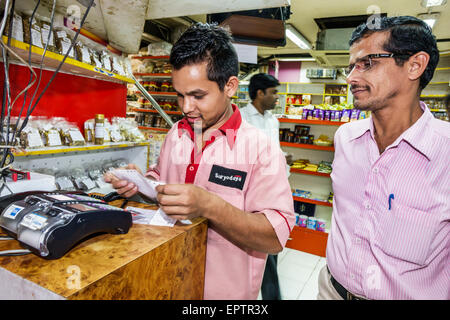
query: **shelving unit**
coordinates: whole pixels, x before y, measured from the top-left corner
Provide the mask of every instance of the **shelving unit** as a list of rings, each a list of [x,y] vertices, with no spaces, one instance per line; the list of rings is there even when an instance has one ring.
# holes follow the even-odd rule
[[[143,126],[139,126],[138,128],[144,130],[148,130],[164,132],[167,132],[171,129],[166,128],[152,127]]]
[[[346,122],[327,121],[315,120],[300,119],[286,118],[280,118],[278,119],[280,123],[294,123],[298,124],[315,125],[322,125],[339,126],[346,123]]]
[[[287,241],[286,247],[321,256],[325,256],[328,233],[295,226],[290,235],[290,240]],[[300,169],[291,168],[289,180],[292,188],[296,188],[310,191],[321,198],[331,191],[331,183],[330,174]],[[310,159],[312,163],[317,163],[323,160],[332,162],[334,147],[332,146],[327,147],[305,144],[292,143],[280,141],[280,144],[284,151],[293,153],[294,159]],[[278,119],[280,123],[284,128],[298,124],[312,126],[311,131],[317,130],[322,134],[324,130],[330,137],[338,127],[346,122],[323,121],[288,118],[283,117]],[[315,205],[315,217],[325,219],[326,221],[326,229],[330,228],[331,222],[332,204],[325,200],[321,201],[319,200],[295,196],[293,194],[293,200],[297,202],[311,205]],[[290,148],[289,151],[285,148]]]
[[[148,114],[157,114],[154,116],[158,117],[158,113],[155,109],[135,108],[131,108],[132,111],[138,113],[137,120],[140,125],[139,128],[143,130],[147,130],[163,132],[168,132],[169,129],[157,126],[155,118],[152,116],[147,117]],[[173,117],[182,116],[181,110],[166,110],[162,104],[158,99],[171,99],[168,101],[175,101],[177,97],[177,93],[172,91],[147,91],[161,106],[168,115],[172,115]],[[172,74],[170,73],[163,73],[159,72],[157,73],[134,73],[134,76],[145,81],[156,80],[170,81]],[[150,56],[147,55],[143,56],[131,56],[132,59],[161,61],[168,61],[170,57],[168,56]],[[138,96],[142,96],[141,91],[134,91]],[[173,109],[174,102],[170,102]],[[165,122],[162,118],[160,121]],[[145,106],[148,103],[144,103]]]
[[[104,69],[67,57],[61,68],[61,72],[69,73],[74,75],[88,77],[103,80],[122,83],[134,83],[134,81],[126,76],[115,74],[108,70]],[[56,69],[65,56],[47,50],[43,62],[45,69]],[[23,60],[28,61],[28,57],[30,46],[29,44],[19,41],[15,39],[11,39],[11,47]],[[31,62],[36,65],[40,65],[44,49],[31,45]],[[8,40],[7,36],[3,36],[3,41],[7,42]],[[2,56],[0,51],[0,57]]]
[[[348,101],[348,94],[349,90],[347,84],[312,83],[281,82],[278,88],[280,97],[279,101],[282,114],[286,114],[290,106],[302,106],[311,104],[315,105],[322,104],[337,104]]]
[[[323,201],[312,199],[301,197],[293,196],[294,201],[296,201],[313,204],[328,207],[332,207],[332,204],[328,202],[324,201]]]
[[[294,143],[280,141],[280,145],[286,147],[299,148],[316,150],[325,151],[329,151],[333,152],[334,151],[334,147],[330,146],[319,146],[311,144],[308,144]]]
[[[302,174],[317,176],[328,177],[329,179],[330,175],[329,173],[324,173],[312,171],[300,169],[292,168],[290,170],[291,173]]]

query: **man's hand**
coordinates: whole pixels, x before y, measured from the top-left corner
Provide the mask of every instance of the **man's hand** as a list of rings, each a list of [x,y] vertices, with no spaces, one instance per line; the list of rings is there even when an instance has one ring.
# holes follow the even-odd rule
[[[287,165],[291,166],[293,163],[293,156],[292,154],[288,154],[284,157],[286,157],[286,161]]]
[[[109,172],[108,172],[104,174],[104,181],[108,183],[111,183],[114,189],[116,189],[117,193],[124,197],[128,198],[133,196],[139,192],[138,187],[134,184],[125,180],[121,180],[119,179],[111,173]],[[134,164],[130,164],[125,167],[119,169],[132,169],[136,170],[140,173],[143,174],[142,173],[139,167]]]
[[[208,208],[216,208],[221,205],[226,204],[224,200],[202,188],[191,184],[168,184],[166,185],[160,185],[156,187],[156,191],[158,192],[157,199],[164,212],[172,218],[181,220],[186,219],[190,219],[201,216],[207,217],[208,212]]]

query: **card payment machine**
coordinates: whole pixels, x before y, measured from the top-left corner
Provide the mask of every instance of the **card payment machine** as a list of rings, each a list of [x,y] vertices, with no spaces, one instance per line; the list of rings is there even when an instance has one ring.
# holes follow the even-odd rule
[[[46,259],[56,259],[60,258],[79,242],[88,237],[98,233],[123,234],[127,233],[132,224],[132,218],[130,213],[122,209],[112,206],[101,200],[95,199],[83,193],[77,192],[27,192],[22,194],[16,194],[7,198],[0,198],[0,207],[3,211],[0,216],[0,227],[9,235],[16,239],[24,246],[39,256]]]

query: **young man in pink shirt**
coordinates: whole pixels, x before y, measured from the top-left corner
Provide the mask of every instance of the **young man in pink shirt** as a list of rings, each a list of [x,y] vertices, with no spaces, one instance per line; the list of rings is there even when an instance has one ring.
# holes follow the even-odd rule
[[[294,223],[293,200],[285,169],[286,161],[279,147],[262,132],[242,121],[239,109],[230,102],[238,87],[238,64],[237,55],[231,42],[231,36],[225,29],[212,25],[198,23],[189,28],[173,46],[170,59],[173,69],[172,76],[173,86],[178,95],[178,104],[185,117],[171,128],[163,144],[158,162],[146,175],[167,183],[157,187],[158,194],[157,199],[163,211],[174,219],[189,219],[201,216],[207,218],[209,224],[206,257],[204,299],[256,299],[260,288],[267,254],[281,251],[286,242]],[[120,194],[129,197],[139,193],[136,186],[107,174],[105,180],[110,181]]]
[[[404,16],[381,18],[377,27],[372,24],[363,24],[354,31],[350,43],[350,64],[347,70],[347,81],[351,86],[355,108],[372,112],[372,117],[340,126],[335,136],[335,156],[331,175],[334,194],[332,225],[327,245],[327,264],[319,275],[319,299],[450,299],[449,249],[450,245],[450,172],[449,168],[450,150],[450,123],[435,119],[425,104],[420,101],[420,94],[432,78],[439,59],[439,55],[435,39],[426,23],[416,18]]]

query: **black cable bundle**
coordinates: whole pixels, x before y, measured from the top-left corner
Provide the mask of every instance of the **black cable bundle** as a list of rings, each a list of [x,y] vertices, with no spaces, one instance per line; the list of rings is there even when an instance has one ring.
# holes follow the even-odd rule
[[[1,114],[0,143],[3,150],[1,151],[0,170],[3,170],[8,163],[12,163],[13,159],[11,148],[15,147],[15,140],[26,126],[30,116],[35,109],[42,97],[53,81],[63,65],[69,53],[73,48],[83,25],[91,8],[94,4],[94,0],[89,0],[89,3],[69,48],[48,82],[35,100],[41,82],[43,63],[49,41],[52,31],[56,4],[56,0],[53,0],[49,37],[46,42],[40,65],[40,73],[38,78],[31,65],[31,48],[32,44],[30,43],[28,58],[28,64],[10,49],[10,42],[11,36],[8,39],[8,44],[4,44],[2,40],[0,43],[2,49],[5,77],[5,83],[3,87],[3,94]],[[30,69],[30,79],[26,88],[19,93],[15,99],[11,102],[11,90],[9,80],[9,53],[16,57]],[[3,18],[0,25],[0,36],[2,33],[9,15],[10,23],[9,35],[11,35],[12,24],[12,19],[14,14],[15,0],[6,0],[5,11]],[[18,97],[24,93],[23,104],[13,130],[10,130],[11,121],[10,117],[12,108]],[[37,78],[39,79],[35,90],[29,102],[27,103],[28,90],[35,84]],[[38,0],[31,17],[32,22],[36,12],[40,4],[40,0]],[[26,105],[26,114],[19,129],[19,124]],[[6,132],[4,132],[4,127],[6,127]],[[5,138],[4,133],[7,133]]]

